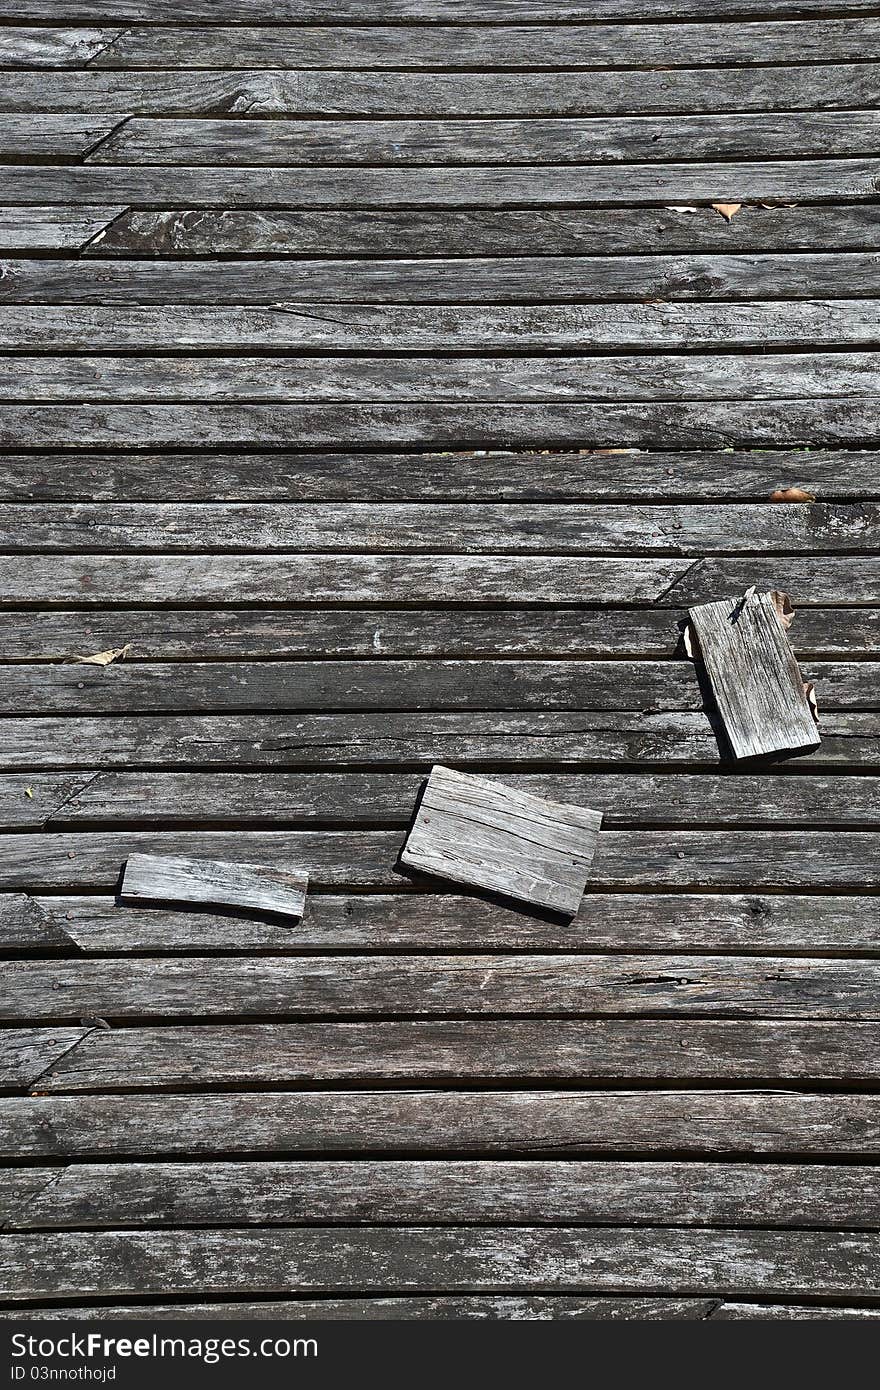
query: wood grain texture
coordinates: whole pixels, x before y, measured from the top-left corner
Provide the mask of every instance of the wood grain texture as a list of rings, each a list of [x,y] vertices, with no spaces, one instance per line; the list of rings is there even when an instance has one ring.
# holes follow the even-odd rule
[[[693,1292],[875,1296],[877,1291],[878,1237],[865,1233],[690,1230],[492,1228],[465,1230],[338,1227],[332,1230],[279,1230],[41,1234],[13,1234],[0,1237],[0,1289],[9,1302],[49,1296],[154,1294],[163,1295],[237,1291],[244,1281],[256,1293],[344,1289],[419,1291],[428,1288],[492,1291],[499,1288],[652,1292],[675,1286]]]
[[[84,252],[99,257],[139,255],[284,255],[344,256],[356,253],[386,255],[390,246],[400,256],[457,255],[522,255],[524,248],[540,245],[547,255],[618,253],[628,254],[769,251],[861,250],[877,247],[880,239],[872,206],[855,204],[768,207],[752,204],[745,207],[728,223],[710,207],[630,209],[489,210],[296,211],[252,209],[145,211],[119,208],[117,216]]]
[[[0,109],[21,112],[125,114],[154,117],[372,116],[377,117],[572,116],[718,112],[721,89],[730,109],[748,112],[870,108],[878,96],[878,63],[872,62],[714,68],[709,81],[701,68],[615,71],[540,70],[540,55],[530,45],[525,71],[320,71],[259,65],[233,71],[213,70],[97,71],[96,65],[79,72],[25,70],[6,74]]]
[[[880,1154],[880,1105],[876,1094],[734,1090],[549,1090],[535,1086],[522,1090],[270,1090],[239,1094],[214,1093],[11,1097],[0,1100],[0,1151],[11,1159],[225,1155],[233,1143],[238,1154],[332,1153],[339,1154],[514,1154],[543,1156],[678,1154],[729,1156],[753,1154],[873,1158]]]
[[[168,1319],[177,1320],[197,1319],[293,1321],[303,1319],[338,1320],[432,1319],[535,1320],[700,1320],[708,1316],[718,1300],[668,1297],[574,1297],[562,1295],[524,1295],[471,1297],[442,1295],[421,1297],[356,1298],[352,1297],[246,1302],[147,1305],[150,1320]],[[43,1304],[37,1309],[18,1306],[4,1309],[4,1320],[29,1319],[50,1320],[75,1318],[86,1321],[94,1314],[94,1306],[56,1308]],[[101,1319],[136,1319],[144,1316],[144,1305],[113,1306],[101,1305]],[[812,1316],[814,1312],[785,1308],[782,1317]],[[739,1305],[729,1305],[740,1310],[750,1307],[761,1308],[764,1317],[777,1305]],[[874,1317],[872,1312],[853,1308],[845,1311],[848,1317]],[[819,1310],[814,1315],[835,1316],[835,1311]],[[742,1310],[736,1316],[748,1316]]]
[[[308,872],[296,869],[282,870],[261,865],[186,859],[181,857],[134,854],[129,856],[120,888],[121,896],[138,900],[164,900],[216,904],[301,917],[308,883]]]
[[[74,207],[16,208],[0,207],[0,251],[7,253],[20,253],[52,251],[82,251],[90,240],[113,222],[125,209],[118,207],[85,209]]]
[[[504,24],[520,21],[572,22],[576,21],[648,19],[723,19],[730,16],[786,17],[794,12],[823,17],[827,6],[820,0],[610,0],[568,0],[553,6],[546,0],[489,0],[486,4],[463,0],[382,0],[371,14],[371,23],[444,21]],[[225,0],[221,23],[255,22],[284,23],[359,22],[364,17],[358,0],[248,0]],[[97,17],[115,22],[178,23],[218,23],[212,0],[100,0],[88,6]],[[23,20],[79,23],[84,8],[81,0],[20,0],[17,8]],[[871,0],[846,0],[844,9],[853,16],[876,9]]]
[[[740,759],[811,748],[821,741],[803,678],[788,641],[774,595],[748,592],[743,597],[723,600],[689,609],[689,625],[695,641],[695,661],[708,677],[733,756]]]
[[[183,305],[266,305],[271,316],[301,302],[367,304],[420,302],[439,304],[567,303],[664,301],[859,300],[880,294],[880,253],[823,251],[792,254],[701,254],[670,256],[551,256],[368,258],[256,258],[248,260],[85,258],[9,258],[0,287],[3,304]],[[194,171],[179,170],[179,178],[189,181]],[[794,383],[787,396],[798,396]],[[467,170],[449,171],[465,178]],[[408,320],[420,317],[410,309]]]
[[[871,1229],[880,1227],[880,1169],[859,1166],[553,1161],[366,1161],[83,1165],[64,1168],[3,1170],[10,1230],[211,1225],[319,1225],[323,1223],[459,1223],[600,1224],[739,1227],[753,1225]]]
[[[65,1042],[54,1046],[63,1055],[42,1066],[56,1030],[35,1031],[43,1049],[38,1077],[17,1065],[12,1080],[41,1094],[141,1090],[148,1075],[149,1089],[172,1090],[182,1086],[217,1087],[352,1081],[359,1083],[522,1081],[571,1081],[635,1079],[642,1081],[807,1081],[826,1084],[873,1084],[880,1074],[877,1050],[880,1028],[877,1022],[726,1021],[613,1019],[534,1021],[483,1019],[418,1022],[333,1022],[142,1027],[92,1030],[67,1051],[69,1030],[59,1030]]]
[[[600,813],[582,806],[554,801],[502,784],[435,764],[425,786],[400,858],[403,864],[440,877],[495,892],[572,916],[578,909],[596,849],[602,818]]]
[[[127,166],[1,166],[5,203],[129,203],[175,205],[184,186],[191,206],[378,208],[391,206],[442,207],[570,206],[583,204],[652,205],[659,201],[712,202],[808,201],[873,198],[878,188],[876,158],[840,158],[745,162],[591,165],[536,165],[518,168],[421,166],[416,169],[326,168],[246,169]],[[20,91],[31,75],[4,84],[3,105],[28,109],[27,96]],[[42,110],[52,103],[47,91],[64,75],[33,74],[40,96],[31,102]],[[128,111],[132,105],[132,78],[126,73],[118,101]],[[106,92],[98,91],[96,105],[103,112],[114,104]],[[83,109],[81,74],[71,74],[76,83],[75,106]],[[846,68],[846,106],[852,101],[852,68]],[[807,67],[811,106],[815,104],[813,69]],[[228,77],[219,96],[228,111]],[[520,76],[511,78],[518,94],[524,89]],[[611,74],[616,92],[620,87],[620,74]],[[184,81],[203,85],[201,74]],[[280,114],[277,104],[260,114]],[[644,74],[638,73],[639,90],[644,90]],[[664,88],[669,88],[669,76],[663,73]]]
[[[449,894],[310,894],[303,919],[294,924],[221,914],[119,905],[114,898],[97,896],[28,898],[8,893],[3,898],[1,949],[51,949],[55,954],[122,955],[216,952],[290,953],[315,950],[369,953],[396,950],[427,952],[492,950],[555,951],[701,952],[876,957],[880,951],[880,935],[875,900],[869,896],[820,894],[606,894],[589,891],[572,921],[535,914],[481,897]]]
[[[579,764],[719,768],[718,724],[701,712],[654,713],[621,711],[486,713],[434,713],[430,719],[411,713],[358,714],[129,716],[6,717],[0,723],[0,761],[7,770],[70,769],[124,769],[139,764],[155,768],[342,768],[373,764],[377,770],[396,767],[428,769],[438,761],[475,767],[554,765],[569,771]],[[875,713],[829,712],[822,715],[822,744],[809,754],[811,771],[876,770],[880,721]]]
[[[188,350],[259,349],[315,351],[404,352],[512,351],[716,350],[719,339],[743,348],[876,347],[877,307],[872,299],[809,300],[802,302],[777,300],[751,303],[574,305],[457,305],[452,307],[290,302],[262,308],[164,305],[160,307],[63,305],[5,306],[0,323],[0,347],[19,351],[94,352],[96,340],[107,350]],[[650,447],[671,447],[668,441],[654,439]],[[568,441],[569,449],[582,447],[582,440]],[[228,438],[216,446],[228,450]],[[377,446],[388,449],[387,438]]]
[[[879,1020],[880,1016],[880,965],[876,961],[804,960],[783,957],[626,955],[488,955],[374,956],[369,957],[224,959],[220,958],[7,962],[0,1019],[21,1022],[62,1022],[97,1016],[107,1020],[144,1019],[287,1018],[381,1016],[574,1016]],[[558,912],[562,890],[542,894]],[[574,910],[560,909],[569,917],[580,903],[580,889],[570,889]],[[519,884],[498,889],[509,896],[525,896]],[[267,893],[259,908],[283,912]],[[581,916],[581,930],[585,930],[589,902]],[[533,903],[538,895],[529,883]]]

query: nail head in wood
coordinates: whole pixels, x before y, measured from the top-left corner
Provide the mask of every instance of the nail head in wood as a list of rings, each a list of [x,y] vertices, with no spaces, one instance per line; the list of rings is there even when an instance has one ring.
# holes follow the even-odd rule
[[[602,817],[596,811],[531,795],[485,779],[440,766],[433,767],[419,810],[401,857],[404,864],[457,882],[472,885],[566,914],[574,914],[579,907],[593,858]]]

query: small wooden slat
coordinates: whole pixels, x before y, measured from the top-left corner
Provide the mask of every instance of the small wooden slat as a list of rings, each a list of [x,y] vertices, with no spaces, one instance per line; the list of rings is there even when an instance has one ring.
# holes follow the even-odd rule
[[[74,207],[12,208],[0,207],[0,248],[3,252],[24,253],[35,251],[82,251],[88,242],[111,224],[125,210],[121,207],[95,208]],[[0,28],[0,45],[3,32]]]
[[[254,1292],[361,1290],[495,1290],[500,1288],[656,1292],[677,1288],[698,1293],[859,1296],[875,1297],[879,1288],[880,1238],[873,1234],[844,1232],[675,1230],[487,1227],[479,1229],[335,1227],[331,1230],[277,1230],[17,1234],[0,1237],[0,1291],[7,1301],[99,1295],[157,1294],[163,1297],[200,1292],[238,1292],[244,1285]]]
[[[715,551],[808,552],[880,550],[880,503],[835,503],[769,504],[766,498],[760,503],[660,505],[637,502],[625,504],[483,504],[371,502],[319,503],[183,503],[84,503],[68,506],[33,503],[0,505],[0,542],[4,552],[96,551],[189,552],[388,552],[429,551],[456,554],[530,552],[591,554],[662,552],[707,554]]]
[[[321,259],[286,258],[221,261],[190,259],[11,258],[0,286],[0,297],[4,304],[127,306],[167,305],[178,306],[266,305],[269,318],[301,303],[402,304],[575,304],[579,307],[567,317],[585,331],[581,302],[669,301],[856,300],[880,294],[880,258],[876,253],[824,251],[790,254],[710,254],[638,256],[539,256]],[[338,315],[334,308],[325,315],[344,327],[355,308]],[[564,325],[567,316],[554,306],[552,322]],[[407,320],[422,323],[420,308],[405,315]],[[785,396],[798,397],[796,377]],[[599,345],[592,336],[584,342],[591,352]],[[187,181],[194,171],[181,168],[179,178]],[[319,311],[313,333],[321,332]],[[508,399],[500,387],[495,399]],[[445,348],[456,346],[454,333]]]
[[[433,767],[400,858],[406,865],[461,883],[469,884],[570,915],[577,911],[589,873],[601,823],[601,814],[583,807],[551,801],[500,784],[440,766]]]
[[[695,659],[708,677],[734,758],[744,758],[812,748],[821,741],[799,668],[787,639],[777,606],[777,595],[746,592],[744,597],[722,600],[689,609],[689,620],[695,639]]]
[[[880,1225],[880,1169],[860,1166],[516,1161],[360,1161],[82,1165],[62,1169],[3,1169],[9,1200],[8,1228],[20,1230],[159,1226],[360,1223],[425,1224],[493,1223],[741,1226],[750,1225],[877,1229]]]
[[[500,25],[360,26],[226,28],[216,24],[185,28],[134,27],[122,32],[77,30],[7,30],[0,48],[5,66],[66,66],[87,58],[90,68],[237,68],[258,67],[382,69],[529,68],[675,67],[841,60],[861,61],[880,57],[880,27],[875,19],[865,15],[859,19],[755,21],[745,26],[729,24],[525,25]]]
[[[880,397],[861,397],[835,400],[784,400],[762,403],[689,401],[633,403],[455,405],[223,405],[0,406],[0,446],[7,448],[160,448],[268,445],[299,448],[348,446],[488,448],[584,445],[653,445],[659,440],[680,447],[717,448],[738,444],[801,445],[810,438],[818,444],[877,446],[880,441]]]
[[[27,112],[117,113],[156,117],[231,117],[312,116],[419,117],[638,115],[670,113],[718,113],[720,103],[730,110],[749,112],[871,108],[878,94],[878,64],[873,62],[733,67],[715,67],[709,77],[704,69],[665,67],[655,71],[542,71],[540,53],[530,44],[526,70],[440,71],[317,71],[306,67],[285,68],[283,29],[278,63],[230,71],[169,70],[112,72],[96,70],[97,64],[79,72],[20,71],[6,73],[0,99],[0,110]],[[420,46],[428,30],[422,26],[413,31]]]
[[[810,156],[865,155],[880,148],[880,114],[850,110],[845,112],[714,115],[679,117],[562,118],[506,120],[313,121],[197,120],[130,118],[89,154],[89,145],[81,151],[87,163],[188,166],[371,166],[572,164],[711,159],[769,159]],[[67,118],[13,117],[13,133],[30,121]],[[0,155],[20,152],[21,145],[0,140]]]
[[[482,767],[500,764],[556,765],[563,769],[586,763],[603,765],[640,764],[718,769],[717,723],[701,712],[652,713],[620,711],[485,713],[474,711],[425,716],[411,713],[187,716],[7,717],[0,721],[0,764],[9,770],[127,768],[140,764],[157,768],[335,768],[373,764],[378,769],[399,767],[428,769],[436,761]],[[827,712],[822,717],[822,744],[810,754],[810,770],[825,771],[856,767],[876,771],[880,721],[875,713]]]
[[[868,1307],[851,1307],[775,1304],[739,1303],[725,1301],[709,1315],[714,1320],[781,1320],[785,1321],[812,1320],[880,1320],[880,1309]]]
[[[303,870],[285,870],[262,865],[186,859],[176,856],[133,854],[128,857],[120,890],[121,895],[127,898],[219,904],[302,917],[308,883],[308,873]]]
[[[7,961],[0,1019],[19,1022],[59,1022],[97,1016],[106,1019],[265,1017],[281,1018],[451,1015],[466,1016],[519,1015],[880,1020],[880,963],[866,961],[804,960],[787,957],[618,955],[461,955],[230,959],[199,956],[189,959]],[[556,910],[564,894],[540,889]],[[589,901],[581,915],[582,930],[587,928]],[[573,887],[570,900],[580,902],[580,891]]]
[[[829,398],[880,394],[880,353],[837,353],[817,354],[559,358],[362,358],[328,359],[324,357],[275,358],[74,357],[22,356],[0,359],[0,390],[5,401],[175,402],[180,401],[358,401],[479,400],[544,401],[685,399]]]
[[[26,1158],[225,1155],[233,1151],[245,1154],[327,1153],[520,1154],[569,1157],[585,1154],[642,1155],[773,1155],[877,1158],[880,1153],[880,1102],[876,1094],[731,1091],[621,1090],[513,1090],[259,1091],[243,1094],[55,1096],[0,1098],[0,1153],[16,1162]]]
[[[142,1089],[147,1077],[151,1089],[352,1081],[377,1083],[518,1080],[572,1081],[637,1079],[643,1081],[810,1081],[818,1083],[874,1083],[880,1076],[880,1022],[614,1019],[534,1021],[485,1019],[405,1022],[332,1022],[144,1027],[92,1030],[68,1051],[70,1030],[60,1030],[64,1043],[56,1042],[56,1029],[32,1030],[42,1049],[39,1075],[15,1065],[11,1084],[41,1093],[96,1092]],[[0,1044],[15,1054],[16,1044],[5,1029]]]
[[[804,201],[876,196],[877,159],[838,158],[824,159],[678,164],[548,165],[508,168],[491,166],[395,168],[188,168],[184,166],[1,166],[0,173],[5,203],[130,203],[175,205],[183,187],[192,206],[231,206],[375,208],[409,205],[415,207],[493,207],[604,203],[651,206],[657,202]],[[30,79],[28,75],[4,83],[2,103],[7,109],[27,103],[15,94]],[[33,74],[41,96],[35,100],[39,110],[50,104],[47,91],[66,74]],[[133,104],[132,75],[126,73],[118,101],[129,111]],[[83,106],[82,74],[70,74],[75,83],[75,105]],[[811,107],[815,106],[814,68],[802,68],[811,87]],[[848,105],[854,99],[849,88],[859,67],[846,67]],[[95,104],[102,113],[115,104],[100,92]],[[519,94],[524,89],[520,76],[510,78]],[[662,73],[664,88],[672,88],[672,74]],[[616,91],[621,86],[621,74],[611,74]],[[228,81],[220,100],[229,105]],[[638,73],[637,83],[644,90],[646,74]],[[711,105],[717,105],[717,87],[710,92]],[[200,82],[201,75],[189,76],[187,82]],[[415,78],[421,90],[425,84],[420,74]],[[700,86],[706,89],[705,75],[699,74]]]
[[[249,1302],[180,1304],[116,1306],[101,1305],[101,1319],[138,1320],[147,1314],[150,1320],[169,1319],[180,1321],[193,1319],[293,1321],[297,1320],[474,1319],[534,1320],[570,1319],[593,1320],[701,1320],[708,1317],[718,1300],[668,1297],[572,1297],[561,1295],[521,1295],[486,1297],[439,1296],[420,1297],[364,1298],[351,1297]],[[38,1309],[18,1306],[4,1309],[4,1320],[28,1319],[42,1322],[63,1319],[89,1320],[94,1314],[94,1306],[54,1308],[41,1303]],[[875,1316],[851,1308],[849,1316]]]
[[[878,247],[880,235],[872,206],[842,204],[780,207],[746,206],[728,223],[710,207],[633,209],[557,209],[550,213],[538,210],[418,211],[406,209],[375,212],[302,211],[229,209],[216,211],[118,209],[119,215],[86,251],[86,255],[279,255],[350,256],[356,253],[386,255],[390,246],[398,256],[483,255],[522,255],[525,249],[540,245],[547,255],[616,253],[620,254],[732,252],[859,250]],[[14,221],[6,235],[16,235]]]
[[[402,0],[383,0],[371,10],[371,23],[421,23],[446,20],[457,23],[499,24],[542,21],[561,22],[663,18],[707,20],[732,16],[788,16],[792,10],[825,18],[826,0],[562,0],[562,4],[544,0]],[[280,24],[363,22],[363,9],[358,0],[225,0],[223,17],[219,20],[212,0],[95,0],[86,7],[83,0],[20,0],[17,7],[22,19],[79,23],[85,7],[102,19],[153,24],[261,22]],[[876,9],[872,0],[846,0],[845,9],[853,15]]]
[[[457,305],[453,307],[290,302],[263,309],[169,304],[158,307],[63,305],[5,306],[0,323],[0,347],[20,351],[93,352],[97,340],[108,350],[195,350],[252,349],[379,352],[537,351],[692,350],[715,351],[721,339],[730,347],[783,348],[843,346],[875,348],[877,327],[876,301],[870,299],[824,300],[814,298],[807,301],[697,304],[531,305],[527,308],[498,305]],[[568,441],[569,450],[582,447],[581,441]],[[226,451],[230,442],[224,439],[217,447]],[[376,444],[387,451],[387,439]]]
[[[667,659],[679,652],[681,615],[669,609],[611,608],[603,610],[508,607],[504,610],[433,608],[429,626],[418,609],[384,608],[380,615],[364,610],[338,608],[296,609],[231,608],[107,610],[84,609],[0,612],[0,658],[3,662],[22,660],[48,662],[119,647],[133,637],[125,661],[255,661],[285,658],[500,658]],[[880,656],[880,615],[877,608],[802,608],[798,614],[796,647],[800,656],[822,660]]]
[[[317,950],[380,952],[384,950],[451,951],[465,949],[673,952],[712,951],[767,954],[790,953],[873,956],[880,952],[880,925],[873,897],[793,894],[605,894],[589,891],[572,921],[530,914],[483,897],[427,894],[311,894],[302,920],[294,925],[242,917],[118,905],[113,898],[94,896],[27,899],[20,895],[3,895],[1,949],[51,949],[57,952],[108,955],[254,951],[278,953]]]

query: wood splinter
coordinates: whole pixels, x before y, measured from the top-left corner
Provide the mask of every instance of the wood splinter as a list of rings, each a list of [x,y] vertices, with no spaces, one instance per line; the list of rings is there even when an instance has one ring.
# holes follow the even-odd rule
[[[806,686],[785,633],[793,615],[787,595],[776,592],[756,593],[752,588],[741,597],[704,604],[689,610],[691,654],[703,663],[735,759],[814,748],[821,742],[816,725],[811,687]]]
[[[435,765],[427,783],[417,815],[401,856],[402,862],[415,868],[573,916],[578,910],[593,859],[602,818],[601,813],[574,805],[547,800],[482,778]]]
[[[282,870],[254,864],[190,859],[181,857],[132,854],[127,861],[121,889],[122,897],[212,904],[247,908],[302,918],[308,882],[308,873],[300,870]]]

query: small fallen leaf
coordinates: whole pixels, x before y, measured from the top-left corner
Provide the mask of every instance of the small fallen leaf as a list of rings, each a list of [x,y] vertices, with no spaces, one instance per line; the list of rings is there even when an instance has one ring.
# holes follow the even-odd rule
[[[73,661],[82,664],[92,664],[105,667],[118,659],[124,659],[131,648],[131,644],[127,643],[118,649],[110,649],[90,655],[72,657]]]
[[[34,795],[33,787],[26,787],[25,790],[25,794],[29,799],[33,799]]]
[[[794,610],[788,595],[780,591],[772,590],[770,596],[783,629],[788,630],[793,622]]]
[[[804,489],[795,486],[774,491],[770,496],[769,501],[776,503],[814,502],[816,499],[814,494]]]
[[[815,688],[812,682],[803,682],[803,689],[815,723],[819,725],[819,714]]]
[[[730,223],[735,215],[742,209],[742,203],[714,203],[710,206],[723,217],[726,222]]]

